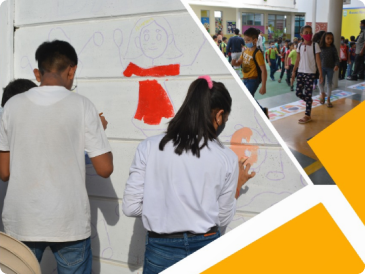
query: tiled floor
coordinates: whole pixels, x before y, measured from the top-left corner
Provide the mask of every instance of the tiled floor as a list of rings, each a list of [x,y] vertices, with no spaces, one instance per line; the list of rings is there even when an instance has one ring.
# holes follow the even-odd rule
[[[365,91],[347,88],[350,86],[361,82],[342,80],[339,85],[335,90],[351,91],[356,94],[352,96],[338,100],[333,102],[334,107],[330,109],[325,106],[320,106],[312,109],[312,117],[313,121],[307,124],[298,124],[298,120],[304,116],[304,113],[297,114],[271,122],[272,123],[289,147],[298,161],[310,177],[314,184],[334,184],[334,182],[311,149],[307,142],[310,139],[348,112],[365,100]],[[293,91],[292,93],[284,80],[282,83],[274,82],[268,79],[267,90],[267,95],[263,96],[256,96],[260,104],[265,107],[271,108],[294,102],[299,100]],[[317,88],[312,95],[315,96],[319,94],[319,90]],[[339,142],[341,141],[341,132],[338,136],[333,136],[333,138],[338,138]],[[278,79],[278,71],[275,78]],[[270,94],[270,91],[277,95]]]

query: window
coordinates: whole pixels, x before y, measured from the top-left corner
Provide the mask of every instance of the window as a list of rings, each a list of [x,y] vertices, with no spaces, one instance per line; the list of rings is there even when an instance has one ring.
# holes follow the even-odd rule
[[[273,14],[269,14],[268,17],[268,30],[269,36],[274,38],[281,37],[285,34],[286,34],[286,26],[287,16],[285,15]]]
[[[242,13],[242,25],[257,26],[263,26],[263,14],[247,13]]]
[[[215,23],[215,33],[217,34],[218,32],[223,30],[222,19],[222,12],[220,11],[214,11]]]
[[[295,37],[301,38],[300,37],[300,32],[301,28],[305,25],[305,19],[304,15],[296,15],[295,18]]]

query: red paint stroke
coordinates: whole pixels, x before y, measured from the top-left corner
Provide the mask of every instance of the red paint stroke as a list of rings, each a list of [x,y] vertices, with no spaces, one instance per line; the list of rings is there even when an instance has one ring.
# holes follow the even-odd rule
[[[123,73],[123,75],[127,77],[131,77],[133,74],[137,76],[143,77],[150,76],[157,77],[172,76],[179,75],[180,73],[180,65],[178,64],[173,64],[161,66],[157,66],[145,69],[138,66],[133,63],[129,63],[128,67],[126,69]]]
[[[134,118],[139,120],[143,120],[144,123],[151,125],[159,125],[163,117],[164,118],[170,118],[175,115],[173,107],[171,102],[166,92],[160,84],[155,80],[147,80],[139,82],[139,100],[137,110]]]
[[[246,163],[250,163],[252,165],[257,162],[258,158],[258,151],[259,147],[242,143],[242,139],[244,139],[249,143],[251,138],[253,134],[251,129],[246,127],[245,127],[236,131],[233,135],[231,139],[231,144],[230,148],[235,152],[239,159],[243,157],[243,158],[247,158],[246,151],[247,151],[251,152],[251,156],[249,158]]]

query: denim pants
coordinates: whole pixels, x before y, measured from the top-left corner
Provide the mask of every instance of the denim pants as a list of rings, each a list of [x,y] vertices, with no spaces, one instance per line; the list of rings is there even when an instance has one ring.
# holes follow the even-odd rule
[[[347,77],[351,76],[353,69],[354,61],[350,61],[350,64],[348,64],[347,69]]]
[[[306,105],[306,108],[305,115],[310,116],[311,116],[312,102],[313,102],[312,98],[313,86],[314,79],[315,81],[316,74],[315,74],[298,73],[297,79],[297,83],[296,96],[305,101]]]
[[[58,274],[90,274],[92,271],[92,254],[90,240],[90,236],[88,239],[70,242],[22,242],[28,246],[35,255],[38,261],[41,262],[42,257],[46,247],[50,247],[54,255],[57,262],[57,268]]]
[[[332,93],[333,82],[334,68],[329,68],[323,67],[322,69],[323,81],[319,86],[320,90],[322,94],[325,93],[325,87],[326,77],[327,79],[327,98],[330,98]]]
[[[202,235],[190,237],[189,238],[185,232],[184,234],[184,238],[152,238],[147,235],[146,240],[146,247],[144,263],[143,270],[143,274],[154,274],[159,273],[171,266],[203,247],[220,237],[220,233],[219,231],[213,235],[206,236]]]
[[[259,79],[243,79],[243,82],[246,87],[249,91],[254,98],[254,96],[260,84],[259,81]],[[264,112],[264,109],[259,103],[256,99],[255,99],[257,103]]]
[[[273,78],[274,78],[274,75],[277,70],[277,66],[276,59],[270,59],[271,66],[270,67],[270,77]]]

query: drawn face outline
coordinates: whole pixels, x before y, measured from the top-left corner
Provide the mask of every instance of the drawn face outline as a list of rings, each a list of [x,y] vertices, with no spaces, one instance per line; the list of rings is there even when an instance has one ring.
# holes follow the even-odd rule
[[[170,42],[170,38],[166,30],[154,20],[153,22],[146,26],[141,29],[139,37],[137,37],[136,42],[136,46],[140,48],[145,56],[152,59],[155,59],[162,56],[166,50]]]

